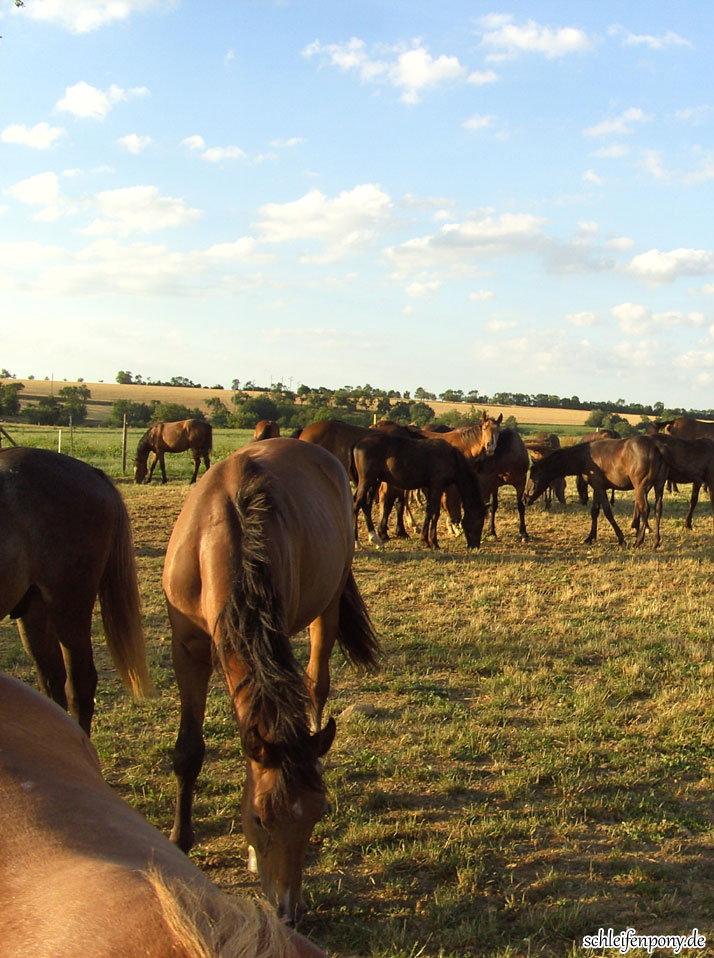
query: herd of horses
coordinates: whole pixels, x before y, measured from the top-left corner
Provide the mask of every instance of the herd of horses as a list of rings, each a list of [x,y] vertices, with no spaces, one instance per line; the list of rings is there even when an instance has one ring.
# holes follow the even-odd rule
[[[191,488],[170,536],[163,575],[181,712],[173,760],[177,783],[176,813],[170,841],[141,819],[104,784],[90,740],[97,677],[91,641],[92,609],[99,598],[107,643],[119,676],[136,699],[154,693],[147,665],[130,522],[116,486],[100,471],[78,460],[49,451],[18,447],[0,450],[0,509],[5,518],[1,543],[0,616],[14,618],[46,699],[11,679],[0,676],[0,926],[12,955],[138,954],[121,946],[128,934],[148,958],[231,955],[238,933],[252,935],[262,956],[322,953],[265,912],[227,899],[183,855],[193,846],[192,795],[204,758],[203,726],[209,677],[220,667],[234,708],[246,766],[241,816],[252,863],[277,916],[294,925],[304,911],[301,890],[303,864],[311,833],[327,807],[321,762],[335,739],[336,723],[322,718],[330,687],[329,661],[335,643],[355,667],[376,669],[381,649],[351,569],[361,514],[373,541],[382,545],[392,505],[402,510],[396,534],[406,534],[403,521],[410,491],[424,491],[423,543],[438,549],[437,524],[442,505],[462,527],[468,548],[479,548],[487,513],[493,534],[500,486],[515,486],[521,536],[526,540],[525,507],[547,492],[561,499],[565,476],[577,476],[592,489],[590,543],[602,509],[621,543],[625,542],[608,500],[609,491],[633,489],[636,544],[641,544],[649,525],[648,493],[654,489],[654,545],[659,545],[663,490],[668,480],[694,486],[687,525],[702,484],[708,487],[714,515],[714,425],[680,418],[629,440],[601,436],[561,449],[556,437],[543,435],[525,443],[516,431],[484,413],[479,421],[445,431],[381,422],[368,429],[326,419],[283,439],[275,422],[258,423],[253,442],[210,467],[211,427],[194,420],[153,426],[139,442],[134,479],[148,481],[165,452],[190,449],[196,465]],[[292,652],[291,637],[309,627],[310,647],[308,666],[302,671]],[[378,535],[370,514],[377,499],[384,509]],[[208,470],[195,484],[201,459]]]

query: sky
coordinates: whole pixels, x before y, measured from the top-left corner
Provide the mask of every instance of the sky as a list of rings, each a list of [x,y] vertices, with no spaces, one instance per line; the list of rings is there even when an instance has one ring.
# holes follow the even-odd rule
[[[714,405],[714,5],[703,2],[581,0],[496,3],[471,0],[62,0],[0,1],[0,365],[19,377],[113,381],[119,369],[157,380],[180,376],[210,386],[238,381],[333,387],[365,385],[398,390],[518,392],[707,409]]]

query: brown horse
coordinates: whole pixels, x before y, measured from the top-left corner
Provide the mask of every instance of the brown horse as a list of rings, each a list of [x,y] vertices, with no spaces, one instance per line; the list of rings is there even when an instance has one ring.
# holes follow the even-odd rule
[[[699,420],[689,417],[680,417],[669,421],[658,423],[660,429],[664,434],[673,436],[682,439],[696,439],[705,438],[714,439],[714,421]]]
[[[692,439],[682,439],[663,432],[652,437],[669,468],[668,482],[681,483],[692,483],[692,491],[689,508],[685,520],[685,528],[692,529],[692,518],[698,499],[701,486],[706,485],[709,491],[712,513],[714,520],[714,441],[706,438]]]
[[[593,505],[591,511],[591,530],[584,542],[593,543],[597,536],[597,522],[601,507],[616,534],[619,545],[624,545],[624,536],[612,513],[606,492],[612,488],[624,490],[635,489],[635,503],[633,526],[637,529],[636,546],[643,544],[649,512],[648,493],[654,487],[656,527],[654,546],[659,546],[663,491],[667,473],[667,466],[652,437],[638,436],[627,439],[607,439],[595,442],[582,443],[560,449],[538,462],[533,463],[524,496],[525,505],[531,504],[542,494],[553,479],[559,476],[578,475],[585,476],[593,489]]]
[[[580,443],[595,442],[604,439],[619,439],[621,438],[616,431],[608,429],[603,429],[583,434],[578,441]],[[588,504],[589,498],[589,485],[586,477],[582,476],[576,476],[576,488],[580,504],[584,506]],[[615,498],[613,489],[610,493],[610,504],[614,506]]]
[[[528,452],[519,434],[514,429],[501,429],[494,453],[473,462],[472,467],[478,478],[482,496],[489,504],[490,517],[488,535],[497,538],[495,527],[495,515],[498,508],[498,489],[503,485],[513,485],[516,490],[519,521],[519,534],[522,541],[528,541],[529,537],[525,522],[525,510],[522,498],[528,474],[529,460]]]
[[[280,437],[280,427],[278,423],[272,420],[261,420],[256,424],[252,441],[259,441],[267,439]]]
[[[539,433],[532,439],[525,439],[524,443],[533,461],[538,461],[557,449],[561,448],[560,440],[556,433]],[[549,486],[544,495],[544,506],[546,510],[551,508],[553,495],[564,506],[566,502],[565,495],[566,483],[564,477],[559,477]]]
[[[463,454],[440,439],[415,440],[401,436],[374,432],[358,442],[353,449],[353,459],[359,482],[354,496],[355,536],[356,540],[358,512],[363,513],[371,540],[381,544],[375,532],[371,514],[372,499],[381,481],[405,490],[424,489],[426,497],[426,515],[421,534],[422,543],[434,549],[438,549],[437,528],[442,493],[449,485],[455,484],[463,501],[463,528],[469,548],[479,548],[485,511],[478,485]]]
[[[377,661],[378,645],[351,570],[353,553],[352,500],[347,475],[333,456],[322,448],[283,437],[248,445],[216,465],[188,495],[169,542],[163,578],[173,636],[173,659],[181,700],[181,722],[173,759],[179,790],[172,839],[186,852],[193,844],[191,813],[194,784],[201,768],[205,749],[202,731],[208,683],[215,661],[220,662],[237,717],[248,772],[242,802],[243,832],[254,853],[264,893],[289,920],[303,913],[300,888],[303,861],[312,829],[327,809],[319,759],[330,749],[336,732],[333,718],[321,729],[321,717],[330,686],[329,657],[336,639],[351,662],[371,669]],[[305,677],[298,668],[288,639],[310,625],[310,655]],[[310,734],[310,712],[315,733]]]
[[[132,539],[128,515],[120,494],[104,473],[76,459],[42,449],[15,447],[0,451],[0,513],[3,525],[0,540],[0,619],[8,615],[17,620],[23,644],[35,666],[40,689],[72,715],[89,735],[93,713],[97,676],[91,644],[92,611],[99,594],[107,644],[119,676],[137,698],[152,691],[147,667]]]
[[[222,893],[191,861],[124,801],[103,780],[97,754],[82,730],[53,703],[11,677],[0,676],[0,930],[3,954],[23,958],[57,958],[139,956],[146,958],[259,958],[290,958],[295,955],[316,958],[324,954],[300,936],[287,930],[271,912],[243,899],[232,899]]]
[[[474,460],[493,455],[496,449],[501,428],[502,414],[496,420],[483,411],[481,421],[471,422],[448,431],[436,434],[438,438],[447,442],[461,451],[468,460]],[[433,438],[433,433],[428,432],[429,437]]]
[[[160,465],[163,485],[167,482],[164,456],[166,452],[178,453],[190,450],[194,463],[194,472],[190,482],[194,483],[197,478],[201,461],[203,459],[206,471],[210,466],[210,454],[212,447],[212,426],[203,420],[188,419],[184,421],[155,423],[140,440],[137,449],[137,455],[134,461],[134,479],[136,483],[151,482],[157,461]],[[153,453],[153,459],[147,475],[147,463],[150,453]]]

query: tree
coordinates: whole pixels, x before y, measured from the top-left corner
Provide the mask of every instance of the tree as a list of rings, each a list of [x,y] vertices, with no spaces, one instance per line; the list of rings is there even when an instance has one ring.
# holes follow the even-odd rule
[[[434,410],[424,402],[415,402],[410,405],[410,421],[415,423],[418,426],[424,426],[434,418]]]
[[[428,400],[432,401],[436,400],[436,395],[427,391],[422,388],[424,387],[418,386],[414,393],[414,398],[418,400]]]
[[[116,375],[116,382],[119,384],[132,384],[133,380],[132,373],[129,371],[120,370]]]
[[[126,414],[127,426],[135,426],[142,427],[147,426],[151,420],[152,412],[156,403],[151,404],[136,402],[129,400],[116,400],[112,405],[110,415],[108,421],[112,426],[122,426]]]
[[[0,392],[0,413],[7,416],[15,416],[19,414],[20,410],[19,392],[24,388],[24,383],[5,383]]]
[[[205,420],[205,415],[199,408],[189,408],[182,404],[170,402],[164,402],[162,403],[157,403],[152,411],[151,422],[173,422],[193,418]]]
[[[207,400],[206,404],[211,411],[209,420],[212,425],[219,428],[224,428],[231,425],[231,413],[219,397],[213,397]]]
[[[70,417],[73,423],[79,423],[85,421],[87,414],[87,402],[91,397],[91,393],[89,389],[85,384],[80,386],[70,386],[62,387],[57,394],[61,404],[62,415],[62,419],[69,423]]]

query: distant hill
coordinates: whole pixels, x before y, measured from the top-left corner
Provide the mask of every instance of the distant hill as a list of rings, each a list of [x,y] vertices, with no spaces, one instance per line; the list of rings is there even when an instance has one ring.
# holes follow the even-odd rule
[[[22,404],[35,403],[43,397],[56,394],[62,387],[84,385],[90,390],[91,398],[87,404],[87,424],[101,424],[109,417],[112,404],[117,400],[174,402],[209,413],[208,400],[217,397],[231,410],[233,393],[231,389],[161,386],[137,384],[100,383],[13,379],[0,382],[21,382],[25,387],[19,396]],[[502,412],[504,419],[514,415],[518,422],[525,424],[546,424],[570,426],[582,426],[592,410],[574,410],[548,407],[504,406],[476,403],[476,409],[485,408],[496,417]],[[457,410],[466,416],[472,404],[435,401],[430,401],[426,404],[433,408],[437,417],[451,410]],[[640,415],[618,414],[634,425],[640,421]],[[259,391],[251,395],[261,395]]]

